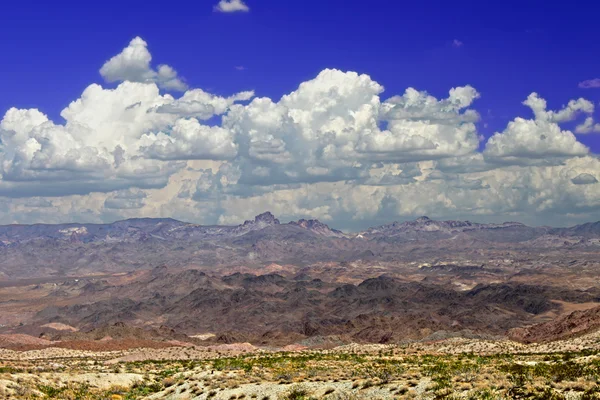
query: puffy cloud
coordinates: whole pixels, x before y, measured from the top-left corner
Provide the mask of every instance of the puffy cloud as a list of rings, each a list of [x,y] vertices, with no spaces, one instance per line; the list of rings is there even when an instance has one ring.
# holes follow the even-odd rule
[[[368,76],[334,70],[325,70],[312,80],[301,84],[298,89],[275,102],[267,98],[257,98],[246,105],[236,103],[253,99],[254,91],[242,92],[229,97],[216,96],[199,89],[190,90],[178,99],[160,93],[156,84],[125,81],[114,89],[104,89],[98,85],[90,85],[79,98],[60,113],[67,123],[58,126],[37,110],[9,110],[2,123],[3,161],[3,180],[14,191],[14,182],[71,181],[78,183],[54,186],[51,190],[54,195],[123,189],[132,186],[148,188],[164,186],[169,176],[182,166],[178,161],[199,159],[232,160],[231,168],[240,172],[229,179],[231,185],[241,185],[231,193],[252,193],[259,190],[251,186],[288,185],[307,182],[355,180],[386,185],[411,181],[413,177],[406,173],[375,176],[369,172],[372,162],[397,163],[465,155],[475,150],[478,143],[474,123],[479,116],[474,110],[465,109],[480,95],[470,86],[452,89],[448,98],[439,101],[423,92],[408,89],[403,96],[395,96],[384,102],[379,98],[384,88]],[[28,195],[48,187],[28,184],[12,195]],[[223,114],[223,125],[204,125],[198,120],[211,118]]]
[[[530,94],[523,104],[531,108],[534,113],[536,120],[542,120],[556,123],[560,123],[574,120],[580,113],[592,114],[594,110],[594,106],[592,102],[582,98],[575,100],[571,100],[563,109],[556,111],[547,110],[547,102],[535,92]]]
[[[429,173],[426,178],[425,182],[433,182],[437,181],[442,182],[446,185],[450,185],[454,188],[468,190],[490,189],[490,185],[484,184],[484,179],[472,179],[468,178],[463,175],[459,174],[444,173],[444,172],[438,170],[434,170]]]
[[[583,156],[589,153],[589,149],[577,140],[572,132],[561,129],[558,123],[573,120],[578,112],[593,113],[593,104],[583,99],[572,101],[563,109],[559,111],[546,111],[546,101],[539,97],[536,93],[532,93],[523,104],[530,107],[534,113],[536,119],[530,120],[518,117],[511,121],[503,132],[494,134],[486,143],[484,153],[485,159],[493,162],[515,164],[548,164],[561,163],[567,157]]]
[[[220,0],[218,4],[214,6],[214,10],[218,12],[230,13],[233,12],[247,12],[250,10],[243,0]]]
[[[161,132],[154,134],[144,134],[140,140],[141,150],[147,157],[163,160],[222,159],[232,159],[237,153],[237,145],[231,132],[218,126],[201,125],[197,119],[178,119],[168,134]]]
[[[600,163],[595,156],[567,159],[563,165],[549,166],[512,166],[471,173],[443,173],[435,168],[435,163],[428,162],[412,163],[391,167],[381,166],[388,174],[372,172],[377,178],[405,172],[415,178],[409,181],[388,184],[356,182],[320,182],[288,187],[273,187],[268,191],[249,193],[243,195],[232,190],[236,186],[226,185],[220,186],[222,174],[209,171],[197,185],[201,195],[197,193],[196,202],[218,204],[220,223],[239,223],[269,208],[284,220],[312,215],[332,222],[334,227],[356,230],[375,224],[425,215],[442,219],[456,219],[463,218],[481,221],[521,220],[532,224],[565,224],[600,218],[600,187],[596,185],[573,185],[572,179],[581,173],[597,174],[600,169]]]
[[[235,181],[237,172],[225,163],[214,174],[209,168],[197,171],[181,170],[170,178],[187,177],[162,189],[148,189],[142,209],[106,209],[106,195],[99,200],[96,195],[63,197],[52,201],[56,206],[46,212],[20,208],[20,199],[11,201],[6,212],[0,210],[0,220],[6,221],[18,214],[20,222],[70,220],[75,217],[88,221],[106,221],[126,217],[147,215],[168,216],[199,223],[239,223],[267,209],[275,213],[284,220],[305,217],[314,217],[329,221],[334,227],[355,230],[379,223],[425,215],[440,219],[469,219],[477,221],[500,221],[508,219],[537,224],[571,224],[600,218],[600,185],[574,185],[572,180],[581,174],[597,175],[600,170],[600,162],[594,156],[568,159],[564,165],[533,167],[509,166],[483,172],[461,174],[441,173],[435,169],[427,171],[432,166],[431,162],[396,166],[392,172],[400,171],[400,166],[416,177],[411,181],[400,184],[380,185],[359,184],[350,182],[321,182],[284,187],[276,185],[251,193],[239,193],[239,185],[230,185],[228,179]],[[112,198],[116,193],[109,193],[107,198]],[[423,172],[417,176],[416,169]]]
[[[161,94],[159,86],[165,88],[176,88],[179,82],[173,69],[163,65],[156,72],[150,68],[151,57],[143,40],[137,37],[118,55],[112,58],[102,67],[101,72],[107,80],[125,80],[112,90],[96,84],[89,85],[80,96],[60,113],[65,123],[55,123],[39,110],[9,109],[0,121],[0,195],[19,197],[43,195],[50,196],[62,196],[95,192],[108,192],[133,188],[158,188],[167,185],[170,176],[185,166],[183,159],[229,159],[235,156],[238,146],[233,133],[223,127],[203,125],[195,118],[208,119],[224,113],[235,103],[251,99],[255,93],[250,90],[227,97],[220,97],[198,89],[188,91],[177,99],[168,94]]]
[[[336,70],[324,70],[315,79],[302,83],[298,89],[275,102],[268,98],[256,98],[248,105],[234,105],[223,119],[223,127],[235,133],[240,147],[237,162],[241,167],[240,184],[276,184],[367,179],[372,182],[378,179],[369,176],[370,165],[375,162],[410,162],[469,154],[477,149],[479,142],[474,122],[480,118],[476,112],[467,108],[480,95],[470,86],[453,88],[446,99],[440,100],[409,87],[403,96],[395,96],[382,102],[380,95],[385,88],[366,75]]]
[[[473,218],[477,220],[521,219],[531,223],[572,222],[600,218],[600,185],[596,185],[600,161],[561,124],[586,116],[573,131],[580,134],[599,130],[593,120],[594,104],[584,99],[573,100],[560,110],[548,110],[545,100],[533,92],[524,103],[533,110],[533,119],[516,118],[490,139],[479,152],[478,113],[472,108],[480,93],[470,86],[452,88],[444,99],[410,87],[399,95],[384,96],[384,87],[367,75],[327,69],[280,99],[254,97],[252,90],[220,97],[195,87],[176,97],[160,91],[179,88],[180,79],[172,68],[164,65],[152,70],[147,44],[137,37],[124,51],[107,62],[101,71],[107,80],[124,81],[111,90],[92,84],[61,113],[62,122],[52,121],[39,110],[9,109],[0,122],[0,197],[0,222],[62,222],[74,219],[97,222],[137,216],[168,216],[200,223],[238,223],[268,209],[282,218],[318,217],[337,227],[352,229],[426,214],[438,218]]]
[[[581,88],[585,89],[596,88],[600,88],[600,78],[593,78],[595,79],[591,79],[580,82],[578,86]]]
[[[585,185],[598,183],[598,182],[597,178],[593,175],[588,173],[581,173],[571,180],[573,184],[578,185]]]
[[[372,220],[389,221],[398,217],[411,218],[421,215],[427,215],[437,218],[471,218],[483,221],[501,221],[511,217],[533,224],[564,224],[565,220],[574,221],[588,221],[600,218],[600,188],[596,185],[574,185],[572,180],[581,174],[597,174],[600,169],[600,161],[593,156],[567,159],[564,165],[548,166],[507,167],[481,172],[456,175],[439,173],[433,170],[427,178],[407,185],[390,186],[376,189],[380,200],[376,207],[358,218],[357,225],[360,225],[360,220]],[[361,203],[366,201],[374,202],[373,192],[365,192],[362,185],[360,192],[365,194],[356,199],[357,187],[345,188],[355,194],[345,193],[341,197],[353,199],[359,204],[346,203],[346,208],[349,215],[363,209]],[[334,220],[344,219],[337,215],[331,215]]]
[[[49,195],[83,194],[93,191],[110,191],[134,186],[147,188],[165,186],[169,176],[183,166],[177,161],[162,162],[166,160],[201,159],[221,159],[235,156],[237,146],[231,133],[223,128],[204,126],[194,119],[183,119],[177,114],[158,112],[160,107],[176,103],[175,99],[168,95],[160,95],[157,85],[132,82],[124,82],[114,89],[104,89],[98,85],[90,85],[79,98],[62,111],[61,116],[66,120],[66,124],[56,124],[48,120],[47,116],[37,110],[19,110],[12,107],[0,122],[1,158],[0,171],[0,193],[12,196],[29,196],[37,193]],[[243,93],[216,103],[221,113],[230,103],[246,98],[251,94]]]
[[[13,108],[7,111],[0,123],[1,159],[0,170],[0,192],[10,196],[28,196],[36,193],[58,195],[96,191],[109,191],[131,186],[146,187],[157,187],[165,184],[170,174],[180,167],[177,163],[165,163],[141,158],[137,149],[139,139],[145,131],[163,128],[173,123],[175,117],[147,112],[151,107],[174,100],[169,96],[161,96],[156,85],[126,82],[111,90],[104,89],[97,85],[90,85],[83,93],[81,98],[71,103],[60,115],[67,121],[63,124],[55,124],[37,110],[21,110]]]
[[[120,210],[125,209],[141,209],[145,204],[145,200],[148,194],[138,189],[128,189],[126,190],[121,190],[113,193],[107,198],[104,203],[104,207],[110,209],[116,209]]]
[[[479,142],[475,124],[479,117],[478,112],[466,108],[471,105],[473,101],[479,97],[479,93],[470,86],[451,88],[448,99],[438,100],[424,92],[420,92],[411,88],[407,89],[403,96],[395,96],[386,101],[383,105],[382,119],[387,122],[387,130],[382,132],[378,135],[369,135],[362,148],[380,154],[390,154],[393,158],[408,160],[433,159],[465,155],[471,153],[477,149]]]
[[[594,123],[594,121],[593,117],[587,117],[583,123],[577,126],[576,127],[575,132],[579,134],[586,134],[594,132],[595,133],[599,133],[600,131],[600,123]]]
[[[487,171],[493,169],[498,168],[498,165],[487,163],[482,153],[473,153],[464,156],[444,158],[435,162],[436,168],[440,171],[450,173],[470,173]]]
[[[357,151],[358,142],[365,133],[378,130],[377,120],[380,103],[378,95],[384,89],[367,76],[333,70],[325,70],[315,79],[301,84],[299,88],[276,102],[268,98],[256,98],[246,106],[234,105],[223,118],[223,126],[236,134],[240,145],[240,163],[244,165],[243,182],[263,182],[282,183],[352,178],[360,174],[357,159],[362,157]]]
[[[176,71],[171,67],[165,64],[158,66],[158,70],[154,70],[150,65],[152,57],[147,48],[147,43],[139,37],[135,37],[122,52],[108,60],[100,69],[100,73],[105,80],[109,82],[115,82],[124,81],[148,83],[153,82],[163,89],[179,91],[183,91],[188,87],[178,76]]]
[[[540,159],[544,162],[555,162],[554,159],[568,157],[585,155],[590,151],[587,147],[577,141],[574,135],[568,131],[562,131],[558,125],[544,121],[515,118],[502,133],[497,133],[488,140],[485,150],[485,156],[493,161],[521,164],[538,163]]]
[[[421,166],[417,163],[393,164],[387,164],[382,163],[373,165],[369,172],[369,176],[361,181],[361,183],[366,185],[381,186],[409,184],[417,181],[415,178],[422,176]]]
[[[105,89],[98,85],[94,84],[85,89],[80,98],[72,103],[61,112],[61,116],[70,124],[88,129],[78,135],[78,139],[92,146],[113,148],[118,144],[127,149],[134,145],[135,141],[146,131],[162,129],[170,125],[176,120],[177,116],[153,112],[157,107],[174,102],[173,96],[167,95],[160,95],[158,87],[154,84],[146,84],[131,82],[124,82],[114,89]]]
[[[207,120],[216,115],[222,115],[236,102],[251,100],[254,96],[254,91],[245,91],[226,98],[210,94],[200,89],[194,89],[185,92],[183,96],[171,103],[162,105],[154,109],[158,113],[165,113],[188,117],[195,117],[201,120]]]
[[[37,208],[48,208],[53,207],[53,203],[47,199],[39,197],[31,197],[33,198],[28,198],[24,200],[22,204],[26,207]]]

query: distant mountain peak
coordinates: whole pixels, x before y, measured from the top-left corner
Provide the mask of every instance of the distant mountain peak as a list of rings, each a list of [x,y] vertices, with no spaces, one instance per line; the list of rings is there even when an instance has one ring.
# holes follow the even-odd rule
[[[297,221],[293,221],[288,224],[297,226],[325,236],[340,236],[338,237],[344,236],[342,232],[338,230],[332,229],[326,224],[323,223],[317,219],[311,219],[307,220],[305,219],[301,219]]]
[[[416,222],[423,222],[421,223],[432,221],[429,217],[425,216],[422,216],[418,218],[417,217]]]
[[[312,219],[308,220],[304,219],[301,219],[296,222],[294,221],[290,223],[293,224],[300,226],[304,228],[326,227],[328,229],[330,228],[325,224],[321,222],[317,219]]]
[[[248,220],[244,222],[243,226],[251,225],[255,225],[256,224],[265,226],[270,225],[280,225],[280,221],[270,212],[268,211],[263,213],[256,216],[253,221]]]

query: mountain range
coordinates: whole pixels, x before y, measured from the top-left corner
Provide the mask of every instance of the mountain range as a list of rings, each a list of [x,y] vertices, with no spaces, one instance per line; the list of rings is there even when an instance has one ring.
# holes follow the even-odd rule
[[[396,222],[348,234],[313,219],[282,223],[269,211],[237,226],[205,226],[168,219],[133,219],[106,224],[12,225],[0,226],[0,296],[8,300],[0,301],[0,331],[19,334],[24,333],[60,338],[66,335],[48,326],[68,326],[73,340],[95,332],[95,337],[116,324],[125,324],[133,329],[175,330],[180,335],[214,334],[216,342],[248,341],[260,344],[288,344],[317,339],[386,343],[460,336],[493,338],[509,336],[526,342],[572,334],[573,320],[586,332],[600,325],[597,311],[587,311],[600,306],[600,290],[596,282],[600,265],[600,222],[566,228],[530,227],[520,223],[482,224],[465,221],[435,221],[424,216],[408,222]],[[569,313],[582,311],[569,319]]]
[[[108,224],[60,224],[10,225],[0,226],[0,280],[52,276],[85,275],[93,273],[110,273],[152,268],[163,265],[182,267],[192,265],[213,266],[258,265],[272,263],[306,265],[311,263],[366,260],[387,262],[416,260],[439,255],[439,251],[449,254],[467,254],[478,249],[517,249],[524,252],[547,248],[585,249],[596,249],[600,244],[600,221],[567,228],[531,227],[515,222],[496,224],[482,224],[465,221],[437,221],[424,217],[408,222],[396,222],[355,233],[344,233],[314,219],[282,223],[269,211],[237,226],[205,226],[168,219],[143,218],[120,221]]]

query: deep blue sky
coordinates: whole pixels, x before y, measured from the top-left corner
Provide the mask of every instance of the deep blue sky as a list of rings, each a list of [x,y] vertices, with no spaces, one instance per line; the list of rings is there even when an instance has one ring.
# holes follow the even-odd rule
[[[247,0],[250,13],[216,14],[212,8],[218,0],[200,0],[192,2],[104,1],[24,1],[3,3],[0,13],[0,115],[12,106],[23,108],[36,107],[56,119],[61,109],[77,98],[88,84],[102,81],[97,71],[106,60],[117,53],[138,35],[148,42],[154,65],[165,62],[177,69],[190,85],[225,95],[254,88],[258,95],[279,98],[327,67],[367,73],[387,88],[383,97],[401,94],[408,85],[443,98],[451,87],[470,83],[483,95],[473,106],[484,116],[479,130],[487,136],[516,116],[530,116],[530,111],[520,103],[534,90],[548,100],[550,108],[558,108],[570,99],[584,96],[598,105],[600,89],[578,89],[579,81],[600,77],[600,49],[597,24],[600,2],[497,1],[492,5],[482,1],[429,1],[413,2],[393,0],[364,1],[338,0]],[[599,135],[578,136],[596,152],[600,152]],[[465,44],[458,49],[450,45],[455,38]],[[234,66],[246,66],[245,71],[237,71]]]

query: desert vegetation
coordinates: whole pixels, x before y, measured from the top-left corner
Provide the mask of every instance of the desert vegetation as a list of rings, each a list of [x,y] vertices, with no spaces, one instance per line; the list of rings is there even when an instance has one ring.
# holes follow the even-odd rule
[[[394,398],[417,399],[600,399],[600,353],[596,350],[573,352],[475,354],[471,353],[452,354],[417,350],[413,347],[397,346],[355,345],[350,351],[347,346],[329,350],[290,352],[276,352],[260,351],[243,354],[215,353],[203,359],[171,360],[151,360],[113,363],[108,353],[66,359],[54,358],[2,362],[0,369],[0,397],[8,399],[294,399],[381,399]],[[159,350],[142,350],[151,353]]]

